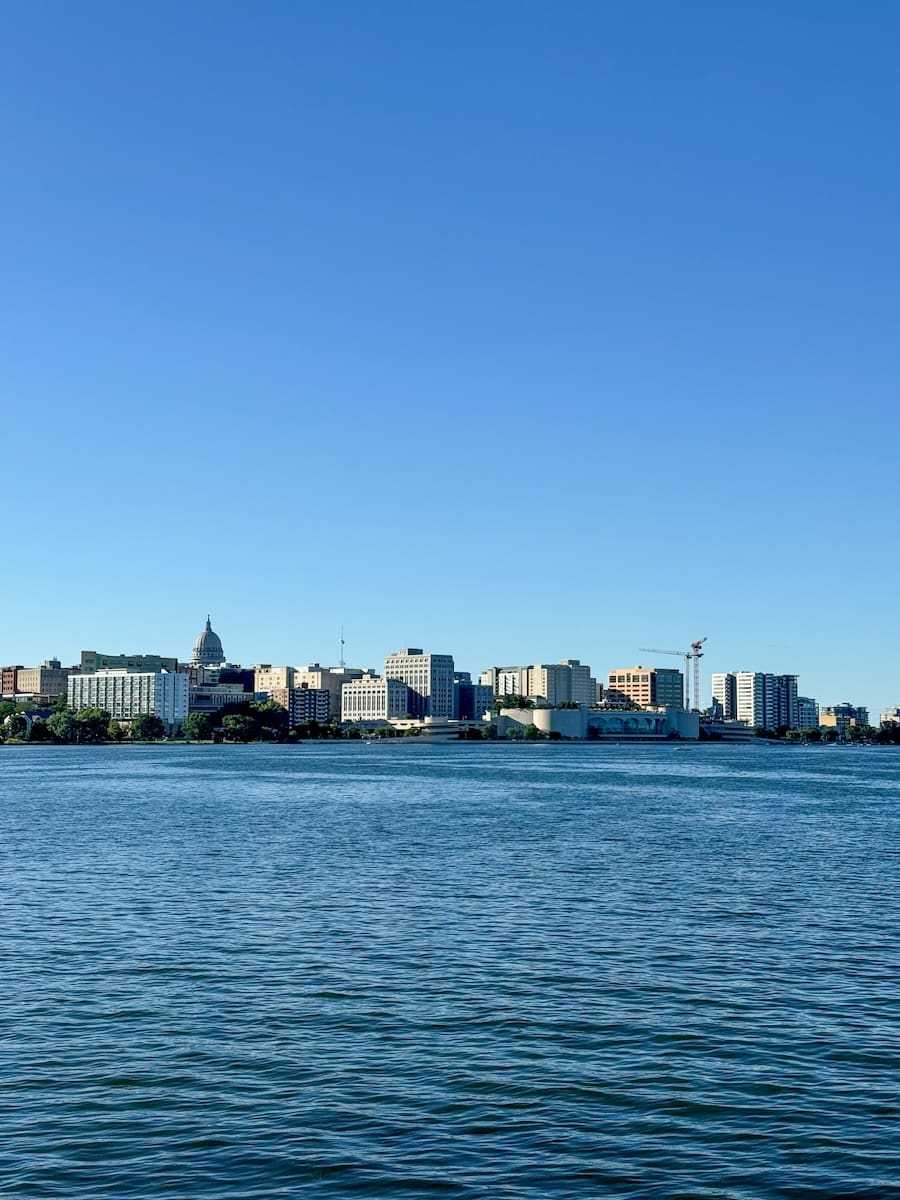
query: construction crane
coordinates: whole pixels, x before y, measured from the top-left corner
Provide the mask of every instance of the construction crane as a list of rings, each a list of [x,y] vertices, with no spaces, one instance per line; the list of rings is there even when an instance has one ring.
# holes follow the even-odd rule
[[[685,709],[691,712],[690,677],[691,673],[690,668],[693,661],[694,702],[699,711],[700,677],[699,661],[703,654],[701,647],[708,638],[704,637],[692,642],[690,651],[641,647],[638,652],[670,655],[684,658],[685,666],[684,674],[685,692]]]

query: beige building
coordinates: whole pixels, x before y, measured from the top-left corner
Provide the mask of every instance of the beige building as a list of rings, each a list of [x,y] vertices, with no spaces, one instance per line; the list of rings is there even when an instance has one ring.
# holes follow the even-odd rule
[[[410,709],[414,698],[406,684],[399,680],[371,675],[366,675],[358,679],[347,682],[342,686],[342,706],[341,715],[343,721],[385,721],[405,718],[411,715]]]
[[[51,699],[64,695],[66,692],[69,668],[62,668],[59,660],[51,659],[37,667],[29,668],[20,667],[15,670],[15,694],[44,697]]]
[[[359,668],[341,667],[324,668],[318,662],[306,666],[294,668],[294,687],[328,691],[329,697],[329,716],[340,721],[342,712],[342,685],[372,673]]]
[[[409,690],[408,704],[411,716],[416,718],[433,717],[452,719],[454,712],[454,661],[452,655],[426,653],[420,648],[406,647],[386,657],[384,669],[384,678],[401,681]]]
[[[672,668],[649,668],[639,665],[631,668],[619,668],[609,672],[605,697],[608,706],[635,704],[640,708],[666,706],[684,706],[684,679],[682,671]]]
[[[293,688],[295,684],[295,668],[288,666],[273,667],[269,664],[254,665],[254,692],[271,692],[277,689]]]

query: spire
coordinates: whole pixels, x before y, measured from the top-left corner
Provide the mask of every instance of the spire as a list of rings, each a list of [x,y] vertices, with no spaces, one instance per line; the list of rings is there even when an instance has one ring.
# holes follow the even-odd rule
[[[210,616],[208,613],[207,617],[206,626],[206,631],[209,632],[211,631],[211,623]]]

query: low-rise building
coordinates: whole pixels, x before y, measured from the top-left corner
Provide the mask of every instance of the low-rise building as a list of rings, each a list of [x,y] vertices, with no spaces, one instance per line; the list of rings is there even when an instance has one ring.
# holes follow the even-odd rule
[[[15,690],[17,694],[50,699],[58,698],[66,693],[69,669],[62,667],[58,659],[45,660],[40,666],[31,668],[19,668],[16,672]]]
[[[882,712],[880,720],[882,725],[889,725],[900,724],[900,705],[894,705]]]
[[[869,715],[867,707],[855,706],[846,701],[832,706],[821,706],[819,710],[819,727],[826,729],[836,729],[840,737],[846,737],[851,728],[869,725]]]
[[[152,714],[160,718],[170,731],[181,727],[188,712],[188,680],[186,674],[175,672],[131,672],[119,669],[106,669],[88,674],[69,675],[67,689],[67,702],[71,709],[96,708],[107,710],[115,721],[130,720],[140,714]]]
[[[0,668],[0,698],[5,699],[14,699],[16,692],[16,681],[18,672],[25,669],[22,665],[10,665]]]

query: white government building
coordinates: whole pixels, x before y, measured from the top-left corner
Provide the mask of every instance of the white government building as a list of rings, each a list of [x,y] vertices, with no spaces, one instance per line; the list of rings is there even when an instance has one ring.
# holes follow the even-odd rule
[[[129,720],[140,714],[151,714],[160,718],[169,729],[180,728],[188,713],[189,680],[187,674],[176,672],[130,672],[120,669],[108,669],[89,674],[70,675],[68,680],[67,703],[72,710],[94,707],[108,711],[114,720]]]

